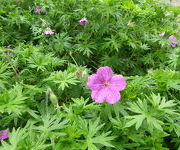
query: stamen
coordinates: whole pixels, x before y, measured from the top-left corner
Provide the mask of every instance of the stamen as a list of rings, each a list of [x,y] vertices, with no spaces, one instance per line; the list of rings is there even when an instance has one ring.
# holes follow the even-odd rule
[[[103,84],[103,87],[106,88],[109,86],[109,82],[107,81],[106,80]]]

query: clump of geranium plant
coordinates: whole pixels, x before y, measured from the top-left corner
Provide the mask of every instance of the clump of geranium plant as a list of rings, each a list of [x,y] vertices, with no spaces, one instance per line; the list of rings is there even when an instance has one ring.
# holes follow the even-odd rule
[[[30,1],[1,0],[0,50],[0,150],[121,150],[178,150],[180,143],[180,113],[179,109],[180,89],[180,63],[178,8],[169,6],[157,0],[133,0],[129,1],[95,0],[49,0],[44,1],[40,0]]]

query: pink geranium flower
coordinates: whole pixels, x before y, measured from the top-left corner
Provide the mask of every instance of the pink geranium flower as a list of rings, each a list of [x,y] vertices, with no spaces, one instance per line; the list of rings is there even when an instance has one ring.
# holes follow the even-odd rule
[[[173,35],[172,34],[169,38],[169,40],[171,40],[173,42],[177,42],[176,37]]]
[[[173,47],[176,47],[178,45],[175,43],[171,43],[172,48]]]
[[[9,130],[8,129],[0,131],[0,141],[2,141],[8,138]]]
[[[165,32],[163,32],[158,35],[161,37],[163,37],[165,34]]]
[[[80,25],[84,26],[88,24],[88,20],[86,18],[82,18],[79,22]]]
[[[171,44],[172,47],[176,47],[177,45],[177,40],[175,36],[173,35],[172,34],[169,38],[169,39],[172,43]]]
[[[9,45],[10,46],[6,46],[6,48],[11,49],[13,49],[13,47]]]
[[[111,68],[107,66],[103,67],[101,67],[97,70],[96,74],[92,74],[88,79],[88,83],[87,84],[88,88],[92,90],[91,96],[94,101],[98,103],[101,103],[105,101],[110,104],[113,104],[119,101],[121,97],[119,91],[120,91],[124,90],[126,86],[126,82],[123,76],[121,75],[113,75],[113,72]]]
[[[55,33],[51,30],[47,30],[45,31],[44,32],[45,35],[51,35]]]
[[[41,9],[38,5],[35,9],[35,11],[38,15],[39,14],[41,13]]]
[[[9,45],[9,46],[4,47],[11,50],[15,49],[13,47]],[[4,54],[7,55],[11,54],[11,52],[9,51],[4,51]]]

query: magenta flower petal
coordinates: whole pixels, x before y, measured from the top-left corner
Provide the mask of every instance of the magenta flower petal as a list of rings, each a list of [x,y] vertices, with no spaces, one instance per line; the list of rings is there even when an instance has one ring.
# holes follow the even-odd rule
[[[175,43],[171,43],[172,48],[173,47],[176,47],[178,45]]]
[[[173,35],[172,34],[169,38],[169,40],[173,40],[177,38]]]
[[[176,43],[177,41],[178,40],[175,39],[171,40],[171,41]]]
[[[121,75],[114,75],[111,80],[110,83],[111,83],[110,86],[113,90],[120,91],[124,90],[126,86],[126,82],[123,76]]]
[[[41,8],[37,6],[35,9],[35,12],[38,14],[42,13],[41,12]]]
[[[0,141],[2,141],[8,138],[9,130],[8,129],[0,131]]]
[[[173,35],[172,34],[169,38],[169,40],[171,40],[173,42],[177,42],[176,37]]]
[[[105,88],[103,89],[99,90],[101,91],[92,91],[92,92],[91,96],[94,101],[95,99],[95,102],[100,103],[105,102],[105,101],[110,104],[112,104],[116,103],[120,100],[120,96],[119,92],[114,90],[110,88]]]
[[[86,18],[82,18],[79,22],[80,25],[84,26],[88,24],[88,20]]]
[[[97,91],[92,91],[91,96],[93,100],[95,100],[96,103],[101,103],[105,101],[106,99],[106,91],[107,93],[106,89],[102,89]]]
[[[100,80],[102,81],[106,80],[107,81],[111,79],[113,75],[113,72],[111,68],[107,66],[103,67],[101,67],[97,70],[97,74]]]
[[[177,45],[177,40],[175,36],[173,35],[172,34],[169,38],[169,39],[172,43],[171,44],[172,47],[176,47]]]
[[[98,90],[103,86],[102,82],[101,82],[96,74],[94,74],[90,76],[89,75],[88,80],[87,87],[92,90]]]
[[[55,33],[51,30],[47,30],[45,31],[44,32],[45,35],[51,35]]]
[[[120,96],[121,97],[119,92],[110,88],[109,87],[106,91],[106,102],[110,104],[114,104],[118,102],[120,100]]]

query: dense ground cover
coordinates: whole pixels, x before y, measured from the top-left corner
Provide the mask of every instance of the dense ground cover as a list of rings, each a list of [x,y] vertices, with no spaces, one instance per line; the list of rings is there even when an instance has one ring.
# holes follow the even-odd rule
[[[175,150],[180,149],[180,76],[179,19],[179,7],[174,8],[155,0],[50,0],[0,0],[0,7],[0,128],[0,150],[100,150],[146,150]],[[114,73],[110,74],[112,69]],[[104,85],[99,87],[100,83]]]

